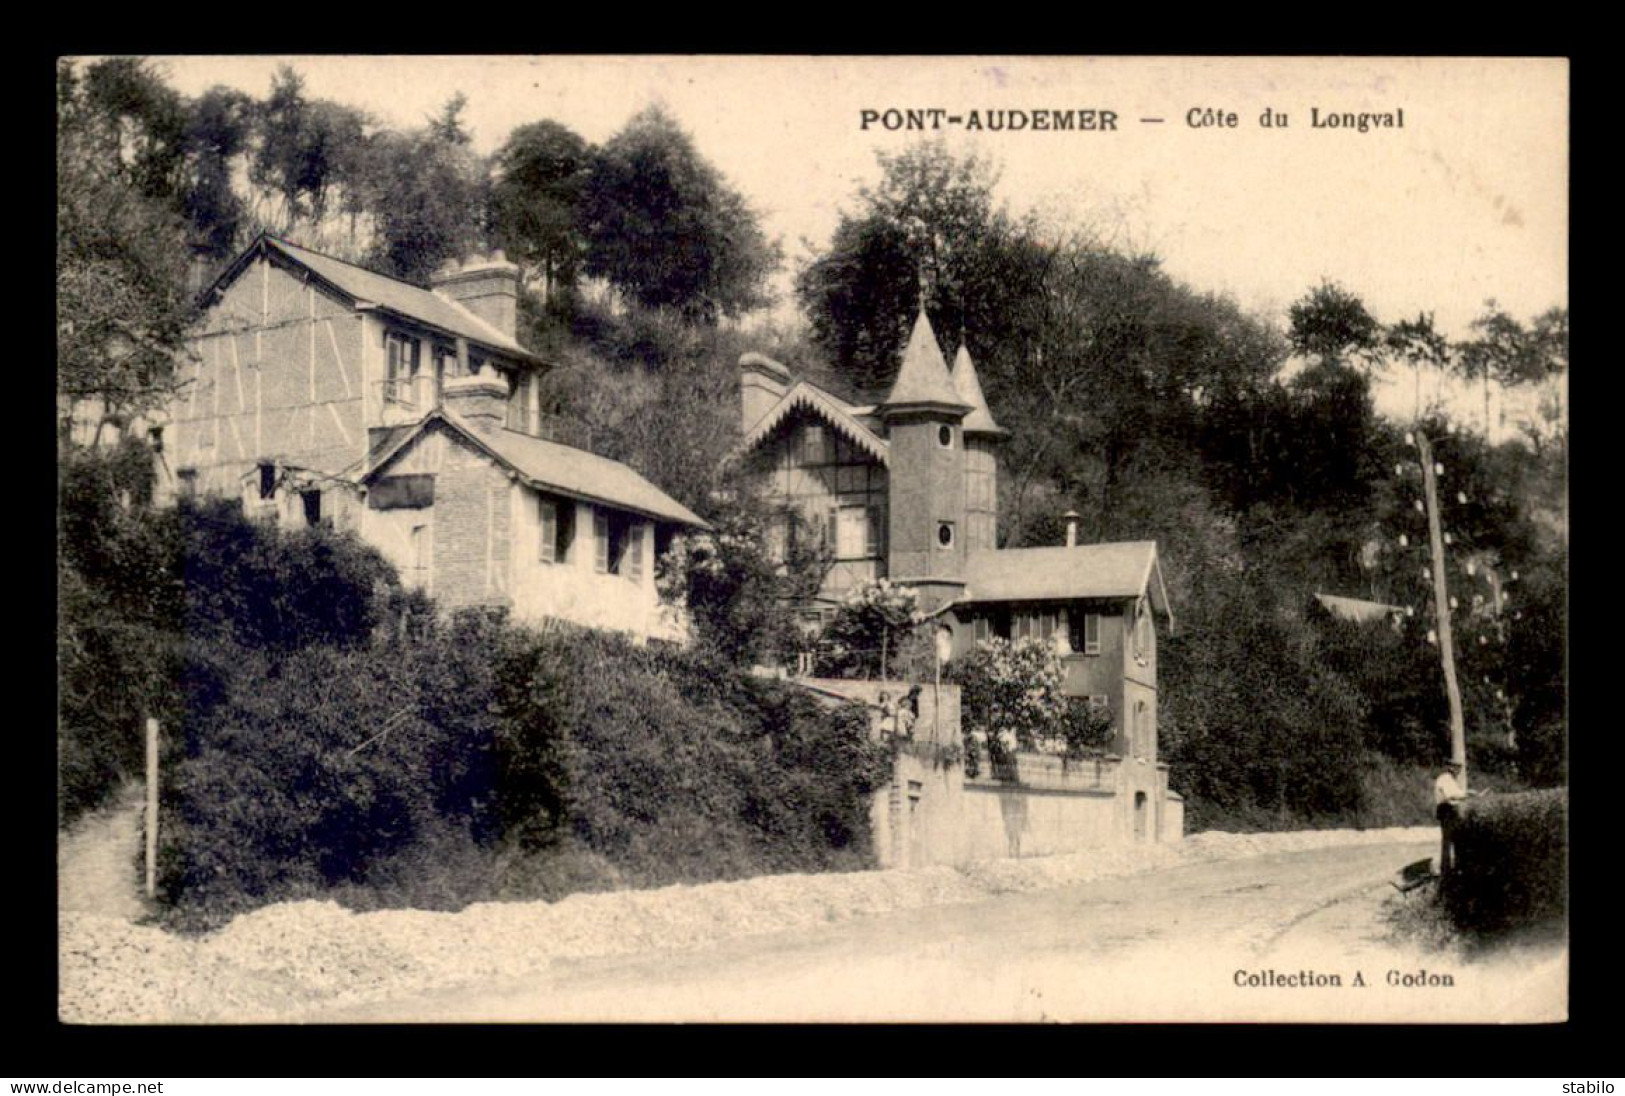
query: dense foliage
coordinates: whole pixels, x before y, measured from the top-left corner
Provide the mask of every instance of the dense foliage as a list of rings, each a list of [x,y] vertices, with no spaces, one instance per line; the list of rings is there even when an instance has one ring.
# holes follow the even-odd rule
[[[266,902],[325,893],[355,903],[447,908],[501,896],[555,897],[579,888],[700,881],[779,871],[866,867],[868,797],[888,772],[885,747],[871,743],[862,711],[823,707],[800,692],[753,678],[709,653],[638,648],[612,635],[568,632],[535,634],[478,612],[441,620],[423,598],[404,594],[382,558],[348,537],[314,529],[288,535],[247,520],[228,502],[153,512],[132,491],[146,471],[136,452],[64,457],[59,623],[61,780],[64,820],[95,806],[141,768],[143,719],[157,717],[163,725],[161,893],[179,924],[199,925]]]
[[[714,533],[684,543],[661,577],[669,595],[687,598],[705,650],[730,665],[770,658],[795,645],[784,609],[818,577],[818,559],[781,571],[761,551],[762,514],[728,458],[738,439],[737,358],[759,350],[852,395],[885,389],[921,302],[944,342],[965,341],[1007,440],[1001,459],[1001,545],[1057,544],[1065,510],[1082,513],[1082,540],[1156,539],[1177,623],[1160,645],[1160,745],[1195,825],[1287,826],[1427,811],[1399,788],[1447,750],[1446,715],[1411,429],[1425,429],[1439,463],[1457,651],[1473,774],[1552,785],[1566,774],[1567,467],[1567,312],[1515,318],[1491,301],[1460,341],[1444,338],[1427,313],[1397,319],[1372,314],[1353,287],[1312,286],[1277,325],[1171,279],[1154,256],[1112,244],[1087,228],[1011,212],[998,200],[996,165],[928,144],[881,156],[881,170],[795,279],[807,331],[721,323],[758,305],[776,255],[741,197],[667,114],[645,111],[598,148],[547,119],[516,127],[489,164],[471,152],[457,99],[419,130],[395,131],[343,104],[312,98],[289,69],[260,98],[218,87],[192,100],[173,92],[147,63],[121,59],[58,67],[58,392],[65,403],[92,401],[116,425],[174,393],[176,354],[188,323],[187,260],[218,267],[260,229],[413,279],[470,246],[504,246],[525,272],[520,339],[549,358],[548,410],[572,425],[565,438],[627,462],[714,523]],[[318,537],[292,555],[240,530],[229,557],[195,538],[207,511],[145,518],[140,450],[123,468],[95,472],[108,491],[86,502],[84,469],[64,463],[61,661],[65,712],[65,810],[82,810],[128,761],[139,712],[160,708],[179,665],[201,683],[309,646],[366,645],[388,613],[358,591],[381,581],[363,555]],[[1548,394],[1521,444],[1488,442],[1490,386],[1541,385]],[[1486,394],[1485,421],[1452,422],[1422,400],[1428,371],[1467,376]],[[1400,623],[1357,627],[1316,615],[1314,593],[1360,597],[1406,608]],[[1415,427],[1385,422],[1373,408],[1372,379],[1392,371],[1415,381]],[[188,613],[252,655],[204,658]],[[881,642],[853,633],[845,672],[876,673]],[[248,596],[231,567],[278,593]],[[208,584],[177,579],[183,557]],[[1076,717],[1072,741],[1100,738]]]
[[[1567,789],[1548,790],[1467,800],[1458,807],[1458,818],[1450,827],[1454,856],[1453,871],[1443,879],[1443,902],[1457,928],[1485,934],[1562,917],[1567,905]]]
[[[1062,732],[1072,711],[1062,690],[1063,669],[1053,645],[1031,637],[1011,642],[996,637],[978,644],[974,652],[953,664],[953,680],[961,685],[961,711],[967,774],[977,775],[982,757],[995,766],[1017,750],[1050,752],[1066,743]]]

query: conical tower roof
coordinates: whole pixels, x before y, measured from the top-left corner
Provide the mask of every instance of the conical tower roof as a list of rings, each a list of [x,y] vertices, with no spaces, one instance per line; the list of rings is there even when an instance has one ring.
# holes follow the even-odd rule
[[[963,421],[962,428],[968,434],[1007,435],[1007,431],[996,423],[986,402],[972,359],[965,345],[961,344],[956,355],[952,371],[952,381],[957,396],[973,408]]]
[[[922,308],[917,318],[892,389],[877,411],[882,415],[913,410],[932,410],[941,411],[957,417],[974,410],[957,391],[928,318]]]

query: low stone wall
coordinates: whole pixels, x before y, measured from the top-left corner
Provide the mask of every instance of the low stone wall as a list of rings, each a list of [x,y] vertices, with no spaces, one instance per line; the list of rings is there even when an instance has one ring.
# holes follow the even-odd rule
[[[905,736],[898,741],[892,782],[871,802],[871,830],[879,864],[888,869],[936,865],[959,866],[982,860],[1045,856],[1138,844],[1174,843],[1183,838],[1183,801],[1167,787],[1167,766],[1140,759],[1111,757],[1075,760],[1040,754],[1018,754],[995,772],[968,778],[964,773],[960,727],[960,693],[957,685],[926,683],[917,694],[918,718],[903,721]],[[825,695],[871,705],[877,733],[893,733],[892,719],[881,707],[909,694],[909,683],[803,679],[802,684]]]

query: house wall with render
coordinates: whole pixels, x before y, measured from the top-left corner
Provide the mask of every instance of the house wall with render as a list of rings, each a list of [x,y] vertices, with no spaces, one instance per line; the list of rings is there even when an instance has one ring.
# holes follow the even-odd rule
[[[1117,732],[1111,750],[1122,756],[1143,755],[1156,760],[1155,703],[1156,699],[1155,624],[1149,625],[1146,658],[1143,663],[1137,658],[1131,624],[1137,606],[1131,601],[1100,599],[1067,601],[968,605],[949,610],[948,618],[953,634],[953,659],[966,657],[976,649],[978,617],[988,618],[990,631],[1009,637],[1017,614],[1046,612],[1055,614],[1058,628],[1066,627],[1069,613],[1097,615],[1099,650],[1095,655],[1073,650],[1060,656],[1063,674],[1062,691],[1070,697],[1103,697]],[[1132,736],[1137,702],[1149,702],[1149,726],[1138,744]]]
[[[433,476],[433,500],[431,505],[385,509],[377,509],[380,493],[375,486],[364,514],[361,534],[394,564],[407,584],[426,590],[446,609],[476,606],[512,607],[511,577],[512,541],[514,537],[511,495],[518,488],[491,458],[454,432],[441,428],[428,430],[408,444],[387,467],[387,476]]]
[[[516,620],[536,624],[554,617],[602,629],[628,632],[638,636],[682,642],[688,632],[675,610],[662,604],[655,583],[655,524],[646,518],[581,501],[547,494],[559,514],[573,513],[573,537],[563,559],[543,561],[541,504],[544,494],[526,485],[516,484],[513,492],[511,529],[515,530],[511,585],[513,614]],[[595,518],[600,512],[623,523],[629,545],[618,574],[597,571],[598,552],[595,537]],[[635,549],[638,557],[635,565],[629,553]]]
[[[581,625],[682,642],[687,631],[679,614],[661,603],[655,583],[655,523],[644,517],[575,499],[545,495],[561,511],[573,513],[573,536],[563,559],[542,559],[541,492],[512,477],[488,455],[455,431],[440,424],[411,441],[383,470],[383,477],[433,476],[433,500],[429,505],[377,508],[382,493],[376,484],[364,512],[362,535],[395,565],[408,585],[423,589],[448,608],[476,606],[507,607],[517,622],[537,625],[555,617]],[[595,517],[600,513],[615,520],[627,546],[616,573],[599,573]]]
[[[967,864],[979,860],[1054,855],[1141,843],[1175,843],[1183,838],[1183,800],[1168,788],[1167,767],[1148,760],[1111,757],[1073,761],[1039,754],[1018,754],[1011,765],[970,778],[957,752],[961,744],[959,686],[925,683],[919,694],[920,713],[908,736],[897,741],[891,782],[875,794],[870,811],[873,846],[882,868]],[[878,735],[890,732],[882,723],[881,693],[893,700],[909,692],[908,683],[812,679],[802,684],[822,695],[858,701],[869,706]]]
[[[296,274],[261,257],[230,285],[205,315],[200,333],[189,344],[190,358],[179,363],[185,389],[153,422],[163,427],[166,462],[171,469],[195,468],[197,489],[206,493],[236,495],[241,477],[263,458],[297,466],[337,470],[361,458],[365,450],[366,318]]]

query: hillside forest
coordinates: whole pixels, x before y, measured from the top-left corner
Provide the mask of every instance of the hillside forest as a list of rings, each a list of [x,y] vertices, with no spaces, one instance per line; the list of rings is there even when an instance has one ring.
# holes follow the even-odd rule
[[[189,613],[204,613],[272,679],[296,656],[319,678],[358,671],[349,647],[374,628],[414,635],[400,597],[305,635],[313,649],[286,653],[173,591],[142,602],[133,592],[185,580],[189,533],[144,510],[138,480],[142,439],[120,430],[176,391],[197,290],[261,230],[421,285],[445,261],[499,247],[523,270],[520,341],[551,361],[548,410],[589,448],[627,462],[716,525],[719,562],[693,596],[703,658],[741,666],[783,654],[784,598],[797,581],[763,561],[760,510],[729,458],[738,436],[737,361],[744,351],[762,351],[854,400],[885,391],[921,305],[941,338],[967,344],[996,418],[1010,433],[1001,468],[1000,544],[1012,547],[1061,543],[1065,511],[1081,513],[1080,540],[1157,540],[1175,620],[1161,644],[1160,752],[1187,804],[1189,828],[1273,828],[1425,822],[1428,769],[1449,753],[1448,718],[1433,614],[1415,432],[1426,431],[1438,465],[1451,601],[1473,779],[1482,787],[1552,786],[1565,781],[1567,556],[1566,302],[1536,316],[1512,316],[1491,300],[1467,332],[1447,338],[1430,316],[1373,316],[1354,285],[1309,284],[1284,318],[1272,320],[1168,275],[1155,255],[1125,248],[1085,223],[1057,223],[1007,202],[996,163],[928,142],[880,156],[878,181],[850,195],[833,236],[790,270],[750,204],[665,110],[650,106],[597,146],[547,117],[516,127],[489,157],[475,153],[458,95],[416,129],[394,129],[346,104],[312,97],[286,67],[260,97],[223,87],[184,97],[147,61],[118,59],[58,66],[58,397],[63,418],[90,404],[101,417],[96,450],[62,430],[61,604],[65,726],[74,710],[120,711],[96,724],[98,735],[125,735],[132,705],[92,696],[126,628],[178,635]],[[1491,440],[1490,389],[1528,388],[1545,396],[1520,437]],[[1424,369],[1466,377],[1486,393],[1484,417],[1422,402]],[[1414,416],[1395,422],[1376,413],[1372,386],[1382,377],[1417,378]],[[225,704],[233,668],[176,656],[194,696]],[[1396,617],[1359,625],[1320,611],[1316,593],[1396,605]],[[309,565],[231,533],[272,577]],[[813,717],[752,694],[745,703],[796,729]],[[72,755],[90,769],[117,771],[125,749]],[[172,691],[175,669],[152,668],[140,679]],[[703,674],[674,674],[698,698]],[[336,547],[329,564],[366,569]],[[474,829],[501,824],[470,806]],[[801,780],[793,758],[772,779]],[[229,532],[229,518],[193,514]]]

